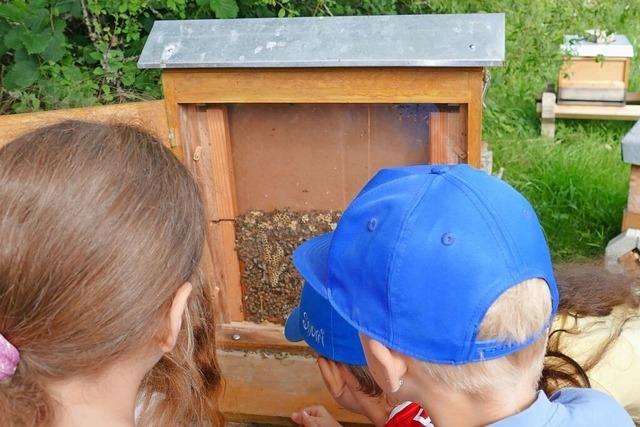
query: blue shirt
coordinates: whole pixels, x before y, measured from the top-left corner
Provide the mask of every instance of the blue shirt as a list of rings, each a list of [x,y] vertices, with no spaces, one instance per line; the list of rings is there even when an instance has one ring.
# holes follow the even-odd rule
[[[611,427],[636,427],[631,418],[621,405],[612,397],[604,393],[591,389],[565,388],[555,393],[549,399],[541,390],[533,404],[522,412],[492,424],[488,427],[596,427],[606,426]]]

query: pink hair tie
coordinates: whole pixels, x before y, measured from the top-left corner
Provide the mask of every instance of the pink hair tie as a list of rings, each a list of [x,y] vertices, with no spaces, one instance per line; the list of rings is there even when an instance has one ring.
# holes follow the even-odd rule
[[[20,356],[18,350],[0,333],[0,381],[2,381],[13,376],[17,368],[17,366],[20,360]]]

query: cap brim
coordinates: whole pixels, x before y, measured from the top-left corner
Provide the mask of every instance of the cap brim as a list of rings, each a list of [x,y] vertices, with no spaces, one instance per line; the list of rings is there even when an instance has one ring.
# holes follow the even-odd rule
[[[298,305],[291,313],[287,319],[285,325],[284,332],[285,338],[289,341],[294,342],[298,342],[304,340],[304,336],[303,332],[300,327],[301,324],[300,319],[300,308]]]
[[[300,275],[321,295],[327,299],[328,267],[328,263],[329,251],[333,235],[333,233],[328,233],[306,241],[295,250],[293,256],[293,263]]]

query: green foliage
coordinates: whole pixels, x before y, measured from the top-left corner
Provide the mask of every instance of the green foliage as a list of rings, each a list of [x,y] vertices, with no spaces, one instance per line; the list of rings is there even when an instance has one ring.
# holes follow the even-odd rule
[[[562,58],[559,47],[565,33],[584,34],[587,29],[598,28],[628,35],[637,52],[640,47],[640,1],[597,0],[260,0],[8,0],[0,3],[0,113],[62,108],[161,97],[159,72],[136,69],[136,60],[155,19],[175,19],[435,13],[506,12],[506,61],[504,67],[492,69],[492,84],[487,96],[484,114],[484,138],[494,148],[496,165],[504,169],[504,177],[531,199],[543,223],[555,256],[561,259],[589,257],[602,253],[603,245],[618,232],[627,189],[628,167],[619,160],[619,141],[629,127],[630,123],[560,121],[554,142],[539,137],[539,118],[535,109],[535,97],[548,83],[556,81]],[[630,84],[632,90],[640,89],[640,61],[633,61]]]

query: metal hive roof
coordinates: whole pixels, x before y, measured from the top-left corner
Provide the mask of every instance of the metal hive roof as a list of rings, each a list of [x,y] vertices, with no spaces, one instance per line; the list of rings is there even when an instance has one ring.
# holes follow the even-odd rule
[[[272,18],[211,20],[156,21],[137,64],[141,68],[259,68],[304,67],[478,67],[502,65],[505,54],[505,14],[456,14],[448,15],[353,16],[349,17]]]

